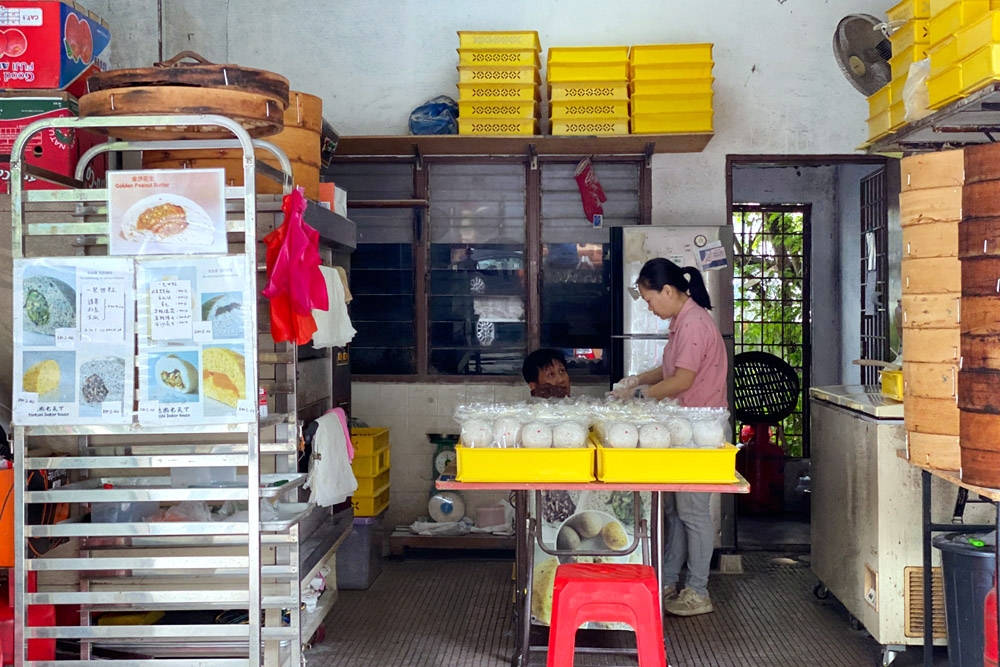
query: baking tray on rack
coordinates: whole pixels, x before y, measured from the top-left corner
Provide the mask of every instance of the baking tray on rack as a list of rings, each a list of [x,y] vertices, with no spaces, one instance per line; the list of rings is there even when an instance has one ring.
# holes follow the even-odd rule
[[[211,483],[203,486],[173,487],[169,476],[144,477],[96,477],[65,485],[44,493],[55,496],[52,501],[59,502],[61,494],[66,494],[65,502],[123,502],[147,500],[214,500],[204,491],[233,490],[245,489],[247,485],[247,476],[239,475],[234,482],[221,482]],[[261,484],[258,496],[266,498],[274,497],[286,491],[300,486],[306,481],[307,473],[272,473],[259,475]],[[72,498],[70,494],[82,491],[88,492],[86,498]],[[106,484],[112,485],[112,489],[103,489]],[[91,491],[100,491],[100,494],[92,494]]]
[[[287,530],[292,526],[297,524],[315,508],[315,505],[310,503],[276,503],[275,505],[278,515],[275,519],[265,520],[261,520],[261,530],[269,532],[278,532]]]

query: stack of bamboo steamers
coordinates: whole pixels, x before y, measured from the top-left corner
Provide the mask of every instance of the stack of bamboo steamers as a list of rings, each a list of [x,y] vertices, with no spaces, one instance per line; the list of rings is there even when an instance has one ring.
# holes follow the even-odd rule
[[[900,208],[903,230],[903,308],[904,404],[908,458],[915,463],[935,468],[959,469],[965,483],[1000,489],[1000,145],[985,145],[965,149],[910,157],[903,160]]]

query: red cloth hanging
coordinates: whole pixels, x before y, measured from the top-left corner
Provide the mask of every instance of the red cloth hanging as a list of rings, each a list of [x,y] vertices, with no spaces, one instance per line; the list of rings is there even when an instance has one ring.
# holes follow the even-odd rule
[[[270,300],[272,337],[275,342],[292,341],[300,345],[307,343],[316,331],[312,310],[327,310],[329,306],[326,284],[320,269],[319,233],[304,222],[304,216],[307,204],[301,186],[283,198],[284,219],[281,226],[264,237],[268,283],[262,294]]]

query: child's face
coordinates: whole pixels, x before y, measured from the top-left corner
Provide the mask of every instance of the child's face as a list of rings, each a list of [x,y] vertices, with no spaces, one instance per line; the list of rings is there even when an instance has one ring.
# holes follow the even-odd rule
[[[533,390],[542,385],[557,387],[565,391],[565,395],[569,396],[570,390],[570,378],[564,365],[558,362],[553,362],[549,365],[539,370],[537,382],[528,384]]]

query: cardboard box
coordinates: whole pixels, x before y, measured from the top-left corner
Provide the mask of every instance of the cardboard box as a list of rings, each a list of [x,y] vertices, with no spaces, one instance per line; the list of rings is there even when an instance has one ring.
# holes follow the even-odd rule
[[[86,93],[86,79],[94,73],[108,69],[107,59],[110,40],[110,33],[104,21],[71,0],[67,3],[56,0],[13,0],[4,2],[0,10],[0,89],[52,89],[65,90],[78,97]]]
[[[10,173],[9,158],[15,139],[26,126],[38,120],[49,118],[76,117],[77,113],[77,100],[65,92],[49,91],[30,97],[17,97],[10,93],[0,95],[0,193],[9,193]],[[31,165],[69,177],[73,176],[80,156],[91,147],[106,140],[103,136],[89,132],[81,132],[48,130],[34,136],[26,148],[26,162]],[[102,187],[105,182],[107,166],[107,155],[102,155],[91,162],[84,179],[88,187]],[[64,189],[61,186],[29,177],[25,185],[26,190]]]
[[[319,190],[319,204],[339,215],[347,217],[347,191],[338,187],[332,182],[320,183]]]

